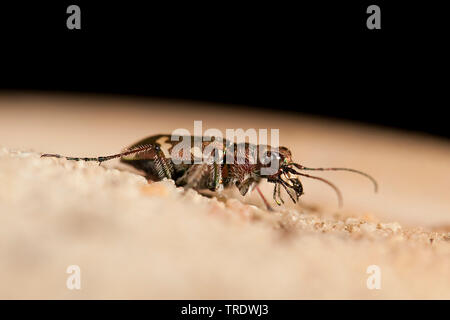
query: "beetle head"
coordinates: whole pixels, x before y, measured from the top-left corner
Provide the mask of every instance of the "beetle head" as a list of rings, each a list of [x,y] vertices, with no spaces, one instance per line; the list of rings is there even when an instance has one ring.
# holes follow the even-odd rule
[[[280,196],[280,184],[284,188],[294,203],[296,202],[303,193],[303,187],[298,177],[302,176],[321,181],[327,184],[334,189],[338,198],[339,206],[342,206],[342,196],[340,190],[331,182],[323,178],[307,174],[303,172],[308,170],[323,171],[348,171],[362,175],[371,180],[374,186],[375,191],[377,193],[378,185],[375,179],[371,176],[361,171],[349,168],[309,168],[292,161],[290,150],[285,147],[281,147],[277,150],[271,150],[271,157],[272,161],[278,161],[279,166],[276,173],[268,176],[267,178],[269,182],[275,183],[274,192],[274,199],[279,205],[283,201]]]

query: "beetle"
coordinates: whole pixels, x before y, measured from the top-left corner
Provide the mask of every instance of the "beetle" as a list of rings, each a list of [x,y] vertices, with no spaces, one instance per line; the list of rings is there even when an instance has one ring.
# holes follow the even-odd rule
[[[290,150],[285,147],[274,148],[267,145],[256,145],[248,143],[233,143],[228,140],[219,141],[210,137],[181,136],[176,142],[169,134],[159,134],[140,140],[120,153],[111,155],[91,158],[85,157],[72,157],[55,154],[42,154],[41,157],[48,157],[63,158],[76,161],[94,161],[100,163],[117,158],[122,162],[144,172],[148,182],[160,181],[165,178],[174,180],[176,185],[194,189],[198,191],[207,189],[211,191],[218,192],[225,188],[235,185],[243,196],[253,189],[257,190],[268,210],[273,210],[258,186],[263,179],[274,184],[273,199],[279,205],[284,203],[281,194],[281,186],[295,204],[303,193],[303,187],[299,177],[301,176],[322,181],[330,186],[337,194],[340,208],[343,202],[340,190],[332,183],[326,179],[308,174],[303,171],[348,171],[362,175],[371,180],[377,193],[378,185],[373,177],[361,171],[349,168],[311,168],[293,162]],[[201,151],[191,147],[186,154],[181,146],[181,141],[193,143],[200,141]],[[195,162],[208,146],[214,148],[207,161]],[[268,168],[275,161],[278,170],[267,175],[262,174],[263,169]],[[223,161],[227,158],[231,156],[232,161]],[[260,156],[264,151],[264,158]],[[241,162],[237,161],[240,156]]]

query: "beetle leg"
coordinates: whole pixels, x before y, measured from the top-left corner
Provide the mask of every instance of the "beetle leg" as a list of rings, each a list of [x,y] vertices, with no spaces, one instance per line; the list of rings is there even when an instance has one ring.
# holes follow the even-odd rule
[[[281,202],[278,201],[277,196],[277,183],[275,183],[273,191],[273,199],[277,204],[277,205],[281,206]]]
[[[281,184],[286,191],[293,202],[296,203],[295,197],[294,196],[291,191],[288,187],[286,183],[287,182],[285,182],[281,180],[279,181],[282,181]]]
[[[273,192],[273,198],[277,205],[282,206],[280,205],[284,204],[284,200],[282,199],[280,194],[279,183],[275,183],[274,189]]]
[[[210,176],[208,175],[210,169],[208,163],[202,163],[200,164],[195,164],[191,165],[181,177],[177,179],[176,184],[178,186],[184,186],[185,188],[202,189],[206,189],[209,187],[205,183],[205,176],[208,181]]]
[[[274,211],[274,209],[273,209],[265,198],[260,189],[257,185],[256,187],[256,191],[257,190],[262,199],[265,204],[268,211]]]
[[[155,157],[154,161],[156,170],[157,170],[158,175],[162,180],[165,176],[165,178],[172,179],[172,176],[174,172],[174,169],[171,161],[164,157],[164,155],[160,151],[156,157]]]
[[[215,162],[212,164],[213,167],[211,171],[212,175],[212,182],[211,191],[220,191],[223,189],[222,172],[221,166],[219,163]]]
[[[281,196],[281,187],[279,182],[277,185],[277,191],[278,197],[280,200],[283,205],[284,203],[284,201]]]

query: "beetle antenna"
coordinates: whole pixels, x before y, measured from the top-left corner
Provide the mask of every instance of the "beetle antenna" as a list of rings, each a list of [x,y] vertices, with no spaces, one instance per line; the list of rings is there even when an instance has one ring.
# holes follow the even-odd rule
[[[301,165],[294,163],[291,164],[295,166],[295,167],[301,170],[307,170],[326,171],[347,171],[356,173],[364,176],[371,180],[374,186],[374,191],[378,193],[378,184],[376,180],[371,176],[368,174],[361,171],[349,168],[332,168],[334,167],[328,168],[313,168],[305,167]]]
[[[343,205],[343,199],[342,195],[340,191],[334,184],[327,180],[323,178],[302,173],[296,173],[299,175],[314,179],[319,180],[327,184],[331,187],[333,188],[337,195],[338,199],[339,208],[341,208]]]
[[[137,153],[151,151],[149,150],[155,149],[154,146],[150,145],[144,145],[146,146],[141,146],[134,149],[127,150],[121,153],[107,156],[103,156],[91,158],[87,157],[72,157],[64,156],[57,154],[42,154],[41,157],[46,157],[63,158],[68,160],[79,161],[93,161],[101,163],[102,162],[121,157],[132,154],[136,154]]]

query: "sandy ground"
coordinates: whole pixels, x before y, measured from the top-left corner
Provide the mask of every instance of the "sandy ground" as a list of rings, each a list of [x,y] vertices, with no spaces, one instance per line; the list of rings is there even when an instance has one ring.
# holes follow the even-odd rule
[[[447,141],[421,135],[297,115],[257,112],[240,106],[228,113],[218,105],[154,100],[65,96],[20,95],[8,93],[0,96],[0,262],[0,298],[49,298],[76,299],[80,298],[221,299],[302,299],[306,298],[345,299],[450,298],[450,145]],[[344,166],[364,170],[376,177],[380,184],[380,192],[375,195],[367,179],[347,173],[334,172],[318,174],[335,182],[344,193],[344,208],[338,209],[335,195],[326,185],[310,180],[303,180],[305,194],[299,205],[290,204],[268,213],[256,193],[242,198],[235,190],[228,191],[225,197],[209,199],[194,192],[175,187],[171,181],[149,184],[139,175],[115,161],[102,164],[69,161],[39,157],[42,152],[81,156],[95,156],[115,153],[143,137],[159,133],[168,133],[177,128],[193,129],[193,120],[203,120],[204,128],[280,128],[280,142],[291,149],[296,161],[308,166]],[[81,271],[81,290],[68,290],[66,268],[77,264]],[[381,270],[381,289],[368,290],[366,268],[376,264]],[[264,183],[261,188],[271,201],[272,186]]]

